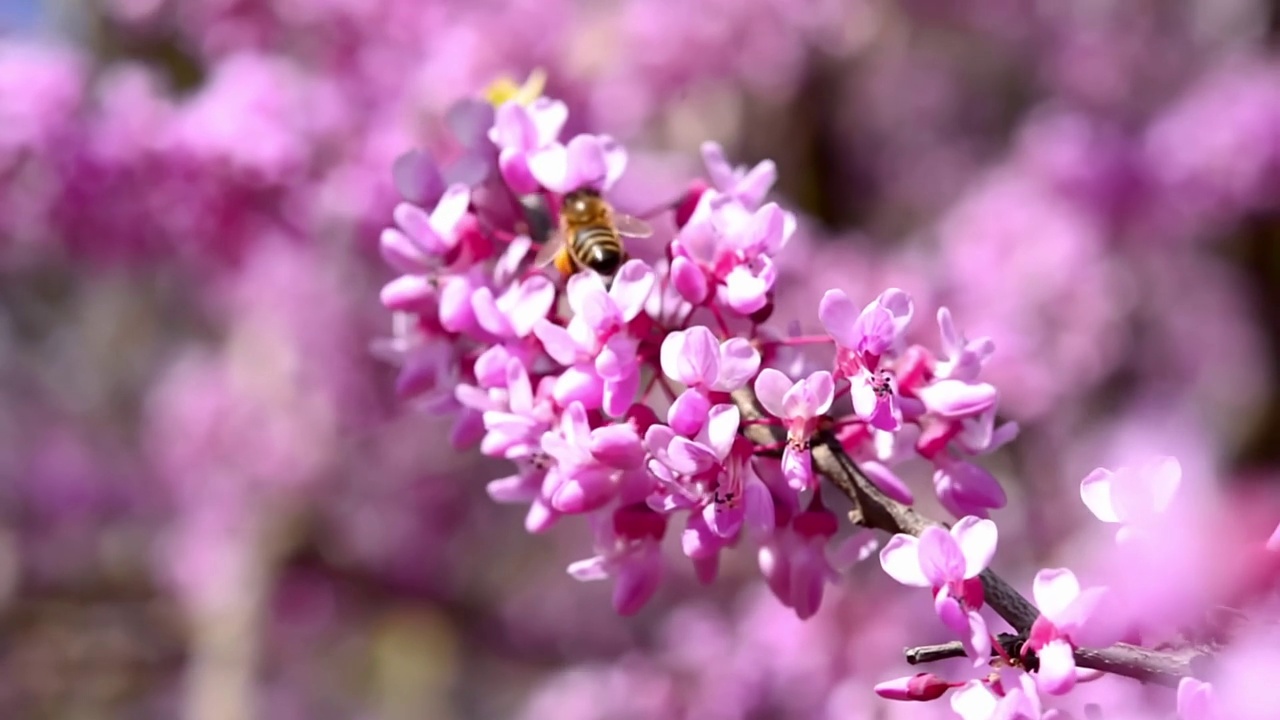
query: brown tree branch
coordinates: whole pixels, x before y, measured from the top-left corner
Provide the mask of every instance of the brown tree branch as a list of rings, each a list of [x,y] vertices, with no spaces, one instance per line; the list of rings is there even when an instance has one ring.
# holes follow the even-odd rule
[[[930,526],[947,527],[942,523],[929,519],[915,510],[888,497],[878,489],[850,458],[832,434],[823,431],[815,437],[812,449],[813,467],[855,504],[849,518],[856,524],[891,533],[904,533],[917,536]],[[1163,652],[1122,643],[1104,649],[1078,649],[1075,655],[1078,666],[1175,687],[1181,678],[1192,675],[1191,666],[1199,654],[1195,651],[1179,652]],[[1040,613],[1035,606],[989,568],[981,574],[987,604],[1019,633],[1026,633]],[[743,426],[742,433],[757,444],[771,444],[785,441],[785,432],[776,425],[751,423]],[[750,388],[743,388],[731,394],[745,421],[766,417]]]

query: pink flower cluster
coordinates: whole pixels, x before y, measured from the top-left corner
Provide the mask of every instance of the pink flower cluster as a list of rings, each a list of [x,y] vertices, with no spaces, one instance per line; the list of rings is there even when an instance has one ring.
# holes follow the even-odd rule
[[[609,278],[586,268],[566,279],[531,265],[533,249],[549,237],[530,228],[555,226],[564,193],[587,186],[608,195],[627,167],[627,150],[607,135],[561,136],[569,114],[564,102],[540,97],[508,100],[495,108],[466,100],[449,113],[488,120],[489,128],[473,128],[464,178],[417,150],[396,163],[396,180],[404,198],[381,237],[382,255],[399,275],[384,286],[381,301],[395,314],[395,335],[379,344],[381,354],[400,363],[398,390],[404,400],[456,416],[453,443],[512,461],[516,472],[489,484],[490,495],[499,502],[527,504],[526,530],[541,533],[566,516],[586,516],[595,528],[595,555],[568,568],[578,580],[614,578],[616,611],[634,614],[655,594],[665,569],[659,546],[668,532],[680,532],[681,546],[702,582],[714,580],[723,550],[752,546],[770,589],[802,619],[818,610],[826,583],[875,548],[869,531],[843,535],[837,516],[825,503],[811,466],[810,446],[818,429],[830,429],[891,497],[910,503],[913,495],[892,468],[913,456],[933,464],[938,498],[958,515],[982,515],[1006,502],[998,482],[971,459],[1012,439],[1017,427],[996,424],[998,391],[978,378],[993,344],[960,336],[945,308],[937,315],[944,348],[940,354],[904,341],[914,308],[907,292],[888,289],[860,310],[842,290],[828,291],[817,314],[827,335],[782,337],[765,326],[773,304],[776,260],[796,230],[795,215],[764,199],[777,174],[770,162],[751,169],[733,168],[713,142],[703,148],[710,180],[694,179],[683,197],[666,208],[678,230],[653,264],[632,256]],[[740,432],[748,422],[772,423],[787,432],[779,446],[757,446]],[[745,420],[730,394],[751,387],[769,418]]]

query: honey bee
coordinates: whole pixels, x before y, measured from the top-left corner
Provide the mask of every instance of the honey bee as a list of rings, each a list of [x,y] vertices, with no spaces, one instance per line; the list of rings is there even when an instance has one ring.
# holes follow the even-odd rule
[[[643,238],[652,235],[652,228],[643,220],[617,211],[594,189],[584,188],[567,193],[562,200],[559,226],[543,244],[534,260],[534,266],[540,268],[552,263],[563,276],[567,277],[587,267],[605,277],[611,277],[628,258],[622,237]]]

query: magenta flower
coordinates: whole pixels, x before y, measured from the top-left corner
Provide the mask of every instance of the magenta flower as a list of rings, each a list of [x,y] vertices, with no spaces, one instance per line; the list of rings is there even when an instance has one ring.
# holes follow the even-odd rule
[[[1044,710],[1034,682],[1026,673],[1007,669],[993,687],[979,680],[970,681],[951,695],[951,709],[964,720],[1066,720],[1066,716],[1056,710]],[[1010,675],[1016,673],[1016,685],[1007,681]]]
[[[555,144],[568,117],[568,109],[564,102],[540,96],[527,106],[516,101],[508,101],[497,109],[493,125],[487,135],[499,151],[498,163],[502,177],[512,192],[518,195],[532,193],[538,190],[538,183],[530,168],[530,160],[533,155]]]
[[[829,543],[838,530],[839,521],[833,513],[822,504],[820,494],[815,493],[806,509],[779,523],[770,537],[762,543],[758,555],[759,568],[769,587],[776,597],[802,620],[812,617],[820,608],[827,583],[838,581],[842,572],[873,553],[878,544],[874,534],[868,530],[855,532],[833,547]],[[790,513],[787,503],[777,506]]]
[[[405,202],[398,204],[392,213],[398,227],[384,229],[379,242],[383,258],[395,269],[406,274],[423,274],[438,269],[459,241],[459,229],[470,202],[470,189],[461,183],[448,187],[430,214],[418,206]]]
[[[1220,720],[1221,716],[1218,711],[1213,685],[1191,677],[1185,677],[1179,683],[1177,690],[1177,711],[1179,720]]]
[[[716,301],[741,314],[748,315],[764,307],[777,275],[771,258],[785,245],[795,231],[795,217],[772,202],[753,212],[711,189],[703,194],[693,215],[671,245],[671,275],[674,286],[687,301],[700,306],[715,296]]]
[[[1084,646],[1097,647],[1109,646],[1120,638],[1120,630],[1106,612],[1105,603],[1109,601],[1110,590],[1102,586],[1082,591],[1074,574],[1066,568],[1040,570],[1034,579],[1033,596],[1042,613],[1032,627],[1024,649],[1035,651],[1039,659],[1038,683],[1041,689],[1053,695],[1064,694],[1074,687],[1076,680],[1076,667],[1073,654],[1075,648]]]
[[[881,368],[881,359],[895,352],[914,312],[912,299],[902,290],[888,289],[859,313],[844,291],[830,290],[824,295],[819,306],[819,317],[825,329],[837,343],[836,373],[851,380],[851,395],[856,415],[877,429],[892,431],[901,428],[902,420],[896,377]]]
[[[726,159],[722,147],[717,143],[709,141],[702,144],[701,153],[709,178],[714,186],[720,193],[735,200],[747,209],[753,211],[761,206],[765,197],[776,181],[777,175],[776,165],[770,160],[764,160],[751,169],[744,167],[733,167]]]
[[[811,489],[815,483],[810,460],[810,442],[821,416],[827,413],[834,399],[834,383],[830,372],[820,371],[794,383],[780,371],[766,367],[755,380],[755,390],[757,397],[767,412],[784,421],[788,436],[782,460],[783,473],[791,487],[800,490]]]
[[[549,468],[547,480],[552,507],[563,513],[584,513],[600,508],[615,497],[624,471],[638,470],[643,462],[644,451],[639,437],[629,425],[612,425],[591,430],[582,403],[573,402],[564,410],[558,430],[545,432],[541,439],[542,452],[555,463]]]
[[[702,514],[706,527],[720,537],[731,538],[745,525],[758,534],[765,534],[773,527],[774,509],[771,495],[754,468],[751,443],[739,435],[740,413],[734,405],[722,404],[709,409],[705,424],[697,430],[697,438],[690,439],[679,434],[670,426],[652,425],[645,434],[644,445],[655,460],[671,472],[669,477],[658,476],[666,481],[667,492],[658,502],[663,511],[683,506]]]
[[[629,407],[639,387],[639,374],[636,356],[639,341],[627,332],[627,325],[639,315],[654,284],[654,271],[640,260],[630,260],[620,268],[607,291],[598,273],[586,272],[575,274],[567,284],[568,303],[574,315],[566,328],[543,318],[534,323],[533,330],[548,354],[568,369],[560,376],[555,388],[555,397],[558,403],[582,402],[588,409],[603,408],[611,415],[620,417]]]
[[[606,135],[578,135],[571,139],[567,145],[556,142],[540,149],[529,156],[528,167],[533,178],[543,187],[553,192],[562,194],[573,190],[590,187],[603,192],[611,188],[625,172],[627,161],[627,152],[617,141]]]
[[[935,610],[943,623],[960,637],[976,667],[988,662],[991,650],[991,638],[984,621],[978,611],[983,602],[983,590],[978,576],[988,565],[995,553],[998,535],[996,525],[991,521],[970,516],[963,518],[949,531],[935,526],[927,528],[919,538],[904,534],[896,534],[880,552],[882,568],[893,578],[904,585],[933,588]]]
[[[640,610],[654,594],[661,580],[663,567],[660,543],[667,526],[667,519],[640,503],[619,508],[606,518],[594,517],[597,555],[569,564],[568,573],[580,581],[594,581],[615,578],[613,606],[620,615],[631,615]]]
[[[985,337],[969,342],[956,328],[948,308],[942,307],[936,312],[945,358],[935,364],[934,375],[939,378],[956,380],[968,383],[975,381],[985,363],[995,351],[994,342],[989,338]]]
[[[1081,483],[1080,492],[1083,503],[1102,522],[1122,525],[1117,533],[1117,541],[1129,539],[1131,533],[1165,512],[1172,503],[1181,482],[1181,465],[1175,457],[1157,457],[1136,468],[1123,467],[1114,472],[1100,467],[1089,473]]]
[[[515,357],[509,357],[506,366],[504,387],[490,389],[487,406],[483,411],[483,420],[486,434],[481,443],[481,452],[487,455],[515,460],[540,453],[544,434],[553,429],[556,422],[556,413],[550,397],[544,391],[535,396],[524,362]],[[548,386],[544,382],[538,390],[542,391]]]
[[[897,353],[902,338],[914,312],[913,302],[908,294],[896,288],[889,288],[859,312],[845,293],[838,289],[826,291],[819,305],[819,317],[823,326],[838,346],[837,366],[843,376],[851,377],[860,367],[872,372],[879,368],[881,359],[888,355]]]
[[[660,354],[661,366],[665,375],[689,388],[707,392],[732,392],[744,386],[758,371],[761,359],[758,352],[746,338],[733,338],[722,343],[716,341],[714,334],[704,326],[695,326],[686,330],[673,332],[663,339]]]
[[[498,339],[505,340],[527,337],[539,322],[545,320],[555,301],[556,289],[551,280],[544,275],[536,274],[510,284],[496,299],[490,287],[478,287],[471,296],[472,311],[478,325]]]

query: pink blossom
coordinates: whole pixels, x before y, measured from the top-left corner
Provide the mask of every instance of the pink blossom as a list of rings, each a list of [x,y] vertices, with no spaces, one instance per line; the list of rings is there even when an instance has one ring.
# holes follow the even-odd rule
[[[808,378],[793,383],[780,371],[766,367],[755,380],[755,392],[762,406],[772,415],[783,420],[788,433],[787,442],[782,461],[783,472],[791,486],[797,489],[812,489],[814,481],[810,458],[810,440],[817,428],[819,418],[829,410],[834,398],[834,385],[830,372],[822,371],[811,374]]]
[[[595,521],[597,555],[569,564],[568,573],[580,581],[604,580],[611,577],[615,579],[613,602],[615,610],[621,615],[631,615],[640,610],[653,595],[661,581],[663,566],[660,544],[666,528],[666,518],[642,504],[620,507],[602,520]]]
[[[422,208],[407,202],[398,203],[393,214],[397,227],[383,230],[380,241],[383,257],[391,266],[405,274],[422,274],[438,268],[457,244],[459,228],[470,202],[470,189],[464,185],[458,184],[449,187],[429,215]]]
[[[1080,484],[1080,495],[1087,508],[1102,522],[1122,525],[1116,539],[1123,540],[1134,530],[1140,530],[1152,520],[1166,511],[1172,503],[1181,482],[1181,466],[1176,458],[1166,456],[1155,458],[1136,468],[1123,467],[1113,472],[1104,468],[1096,468]]]
[[[880,552],[881,564],[886,573],[899,582],[909,586],[933,588],[935,610],[943,622],[960,637],[975,665],[980,666],[990,660],[991,640],[984,620],[978,612],[983,600],[982,586],[978,576],[987,567],[995,553],[997,541],[997,528],[991,521],[970,516],[962,519],[948,531],[936,526],[928,527],[919,538],[900,533],[894,536]]]
[[[1066,716],[1056,710],[1044,710],[1034,681],[1025,673],[1013,669],[1002,673],[997,683],[990,685],[978,680],[971,681],[951,695],[951,708],[964,720],[1065,720]]]
[[[1212,684],[1190,677],[1185,677],[1179,683],[1177,690],[1177,709],[1179,720],[1219,720],[1221,716],[1218,711]]]
[[[639,315],[654,284],[654,272],[640,260],[630,260],[620,268],[607,291],[601,276],[592,272],[578,273],[569,280],[567,290],[568,300],[573,316],[566,328],[543,318],[534,322],[533,331],[551,357],[568,368],[557,383],[555,390],[556,401],[562,404],[577,401],[590,409],[602,407],[611,415],[619,416],[630,406],[640,384],[636,354],[639,341],[628,332],[627,325]]]
[[[701,145],[701,154],[711,182],[719,192],[739,202],[747,209],[754,210],[761,206],[766,195],[776,181],[777,173],[776,165],[770,160],[762,161],[752,168],[731,166],[725,157],[722,147],[717,143],[708,141]]]
[[[795,217],[772,202],[753,211],[712,190],[703,193],[693,214],[671,245],[672,261],[671,272],[674,285],[686,300],[695,305],[701,305],[713,299],[745,316],[756,312],[766,305],[777,274],[771,258],[785,245],[795,231]]]
[[[1068,692],[1076,683],[1076,667],[1073,652],[1078,647],[1106,647],[1119,639],[1122,631],[1107,614],[1111,591],[1103,586],[1082,591],[1074,573],[1065,568],[1040,570],[1034,579],[1033,596],[1042,613],[1033,625],[1025,648],[1036,652],[1039,659],[1038,684],[1045,692],[1056,695]]]
[[[541,449],[554,463],[549,469],[547,479],[552,508],[564,513],[584,513],[600,508],[614,498],[625,471],[638,471],[643,460],[643,451],[640,438],[629,425],[614,425],[593,429],[588,424],[586,412],[581,403],[573,402],[564,410],[558,430],[545,432],[541,440]]]
[[[514,100],[506,102],[497,109],[492,128],[488,130],[488,137],[499,150],[499,168],[504,180],[515,194],[526,194],[535,192],[539,185],[529,165],[533,155],[554,145],[568,117],[568,108],[563,102],[541,96],[527,106]]]
[[[890,372],[881,369],[882,358],[895,353],[914,311],[911,298],[901,290],[889,289],[859,312],[845,293],[839,290],[831,290],[824,294],[819,306],[819,317],[825,329],[837,343],[836,370],[838,376],[850,379],[852,398],[856,415],[878,429],[894,431],[901,427],[902,419],[896,378]]]
[[[708,392],[731,392],[745,386],[749,379],[755,375],[760,365],[760,353],[744,338],[733,338],[720,343],[706,326],[695,326],[686,330],[673,332],[666,336],[662,342],[660,360],[665,376],[690,388]]]
[[[530,154],[528,161],[529,172],[540,185],[550,191],[563,194],[580,188],[592,188],[602,192],[611,188],[624,173],[627,163],[627,154],[625,148],[611,137],[604,135],[577,135],[566,144],[554,142]]]
[[[874,534],[867,530],[856,532],[831,548],[830,542],[839,528],[836,516],[822,504],[820,494],[815,493],[804,512],[793,513],[785,503],[777,506],[783,508],[783,522],[778,524],[771,535],[760,547],[758,561],[761,572],[774,595],[785,605],[793,609],[797,617],[803,620],[812,617],[821,606],[826,584],[840,580],[840,573],[873,553],[877,544]]]
[[[956,459],[944,454],[934,458],[935,469],[933,479],[936,494],[944,508],[957,517],[967,516],[986,517],[988,510],[1004,507],[1007,501],[1007,496],[996,478],[986,469],[974,463]]]

